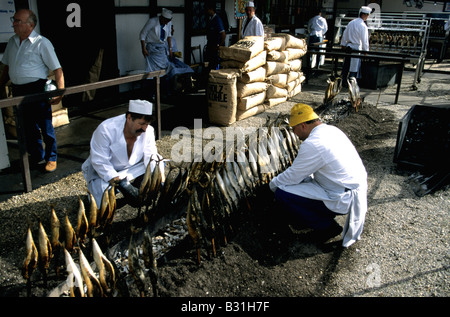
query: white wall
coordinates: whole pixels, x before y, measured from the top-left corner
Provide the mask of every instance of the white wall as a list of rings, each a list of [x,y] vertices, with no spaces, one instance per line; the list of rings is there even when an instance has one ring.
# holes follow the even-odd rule
[[[145,70],[145,61],[141,51],[141,47],[139,38],[139,34],[142,28],[148,20],[149,16],[148,14],[118,14],[116,17],[116,32],[117,48],[118,66],[120,75],[126,75],[128,72],[138,70]],[[174,14],[172,22],[175,30],[174,35],[178,49],[184,55],[184,14]]]
[[[119,14],[116,17],[116,33],[117,49],[118,67],[120,75],[126,75],[128,71],[139,70],[145,70],[145,61],[141,51],[141,48],[139,38],[139,33],[149,18],[149,14],[129,14],[125,15]]]

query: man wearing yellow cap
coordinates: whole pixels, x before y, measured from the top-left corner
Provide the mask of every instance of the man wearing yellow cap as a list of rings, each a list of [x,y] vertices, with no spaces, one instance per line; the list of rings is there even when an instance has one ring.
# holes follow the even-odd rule
[[[94,197],[98,206],[100,206],[103,193],[110,184],[116,183],[124,196],[128,204],[137,207],[139,202],[138,198],[138,188],[129,183],[144,174],[146,167],[149,163],[151,158],[159,157],[155,141],[154,128],[150,125],[153,120],[152,113],[153,104],[145,100],[130,100],[128,111],[124,114],[107,119],[101,123],[93,133],[90,144],[90,155],[82,165],[82,171],[87,183],[87,187]]]
[[[291,166],[272,180],[269,185],[271,190],[275,192],[275,198],[281,205],[288,218],[293,224],[297,224],[314,229],[318,239],[323,242],[337,235],[342,232],[342,227],[334,220],[335,216],[347,214],[343,235],[343,246],[347,247],[359,240],[362,232],[367,208],[367,174],[364,166],[354,146],[345,134],[336,127],[321,122],[318,116],[310,106],[299,103],[292,108],[289,123],[296,135],[303,141],[299,149],[298,155]]]

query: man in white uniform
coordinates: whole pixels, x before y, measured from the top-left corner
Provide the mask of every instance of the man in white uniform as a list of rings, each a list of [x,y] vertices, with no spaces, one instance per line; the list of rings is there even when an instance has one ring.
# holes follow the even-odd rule
[[[317,13],[314,17],[309,20],[307,30],[308,28],[309,38],[309,44],[320,42],[322,42],[324,36],[328,29],[327,21],[326,20],[321,14],[321,9],[317,9]]]
[[[333,218],[337,215],[348,214],[344,228],[342,246],[347,247],[359,240],[363,229],[367,207],[367,174],[364,166],[354,146],[344,133],[336,127],[322,123],[317,115],[310,106],[299,103],[292,108],[289,123],[295,133],[302,141],[298,154],[292,165],[282,173],[275,177],[269,184],[270,189],[275,192],[275,199],[281,204],[283,211],[294,224],[299,224],[314,229],[318,240],[323,242],[339,234],[343,230]]]
[[[344,31],[341,41],[341,46],[347,51],[356,50],[365,51],[369,51],[369,41],[368,28],[366,24],[366,21],[372,11],[372,8],[366,6],[362,6],[359,12],[359,18],[350,21]],[[344,82],[344,86],[347,81],[347,77],[353,77],[357,78],[361,77],[358,74],[360,68],[361,62],[361,58],[350,58],[345,57],[341,77]]]
[[[111,184],[118,184],[118,188],[122,193],[129,204],[135,207],[138,205],[138,188],[129,183],[144,174],[145,170],[151,159],[161,158],[158,153],[155,140],[154,129],[150,124],[153,120],[152,113],[152,103],[144,100],[130,100],[127,113],[114,117],[108,119],[102,122],[93,133],[90,144],[91,148],[89,156],[82,166],[82,171],[87,183],[88,188],[94,197],[98,206],[100,206],[102,196],[105,189]]]
[[[312,18],[308,22],[307,28],[309,36],[308,42],[308,46],[309,46],[315,43],[319,43],[324,40],[324,36],[328,29],[327,21],[323,16],[322,18],[322,13],[319,7],[316,12],[317,14]],[[310,67],[314,68],[315,64],[319,67],[320,61],[314,62],[318,59],[321,60],[321,57],[317,58],[316,54],[310,55]]]
[[[247,36],[264,36],[264,29],[263,25],[261,21],[255,14],[255,6],[253,1],[249,1],[245,10],[247,16],[244,20],[242,25],[243,25],[241,32],[241,38],[243,38]]]
[[[160,15],[149,19],[142,29],[139,36],[141,45],[142,53],[146,60],[146,72],[150,72],[164,69],[168,74],[170,65],[166,52],[166,47],[169,47],[169,57],[171,58],[173,54],[172,51],[171,35],[172,23],[172,11],[163,8]]]

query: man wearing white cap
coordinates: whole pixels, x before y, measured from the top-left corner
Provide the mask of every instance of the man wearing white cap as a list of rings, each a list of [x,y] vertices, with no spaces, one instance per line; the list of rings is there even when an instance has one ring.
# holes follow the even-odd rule
[[[129,183],[145,173],[146,165],[147,167],[153,154],[160,158],[157,151],[153,126],[150,125],[153,120],[152,113],[153,104],[145,100],[130,100],[128,111],[124,114],[110,118],[102,122],[93,133],[90,144],[90,155],[82,165],[82,171],[87,183],[87,187],[94,197],[99,207],[103,193],[109,184],[118,184],[118,188],[124,196],[128,204],[137,207],[138,203],[138,189]]]
[[[160,15],[149,19],[140,32],[140,40],[142,52],[146,60],[146,71],[149,72],[165,69],[168,74],[170,65],[169,60],[166,54],[166,47],[169,47],[169,57],[173,56],[172,49],[171,37],[172,21],[172,11],[163,8]]]
[[[255,14],[255,5],[253,1],[248,1],[245,11],[247,16],[244,20],[243,22],[243,26],[241,32],[241,38],[243,38],[247,36],[264,36],[264,29],[263,25],[261,21]]]
[[[365,23],[373,9],[367,6],[362,6],[359,11],[359,18],[353,20],[349,22],[343,34],[341,41],[341,46],[348,51],[355,50],[365,51],[369,51],[369,41],[368,28],[366,22]],[[358,73],[360,68],[361,62],[361,58],[350,58],[345,57],[343,67],[341,75],[345,85],[347,77],[352,77],[359,78]]]

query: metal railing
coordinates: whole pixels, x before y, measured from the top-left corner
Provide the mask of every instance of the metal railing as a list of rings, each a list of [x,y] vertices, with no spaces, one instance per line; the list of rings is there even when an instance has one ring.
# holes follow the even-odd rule
[[[165,70],[157,71],[127,76],[91,83],[79,85],[51,91],[28,95],[2,99],[0,101],[0,109],[13,106],[14,108],[17,136],[20,154],[20,160],[25,192],[30,192],[32,189],[32,185],[27,151],[26,148],[26,142],[23,124],[23,118],[22,105],[27,103],[45,100],[49,98],[62,95],[65,96],[108,87],[115,86],[127,83],[144,80],[152,78],[156,78],[156,125],[156,137],[158,140],[161,136],[161,116],[160,112],[161,108],[160,99],[160,76],[165,75]]]
[[[325,48],[320,48],[312,47],[308,49],[307,56],[313,54],[322,55],[333,58],[334,67],[336,68],[337,64],[334,59],[339,58],[343,58],[347,57],[365,59],[371,59],[381,61],[387,61],[398,62],[400,65],[400,70],[397,75],[396,80],[397,88],[395,97],[394,104],[397,104],[400,92],[401,83],[404,69],[406,63],[411,62],[412,58],[407,55],[391,53],[381,52],[366,51],[352,50],[350,54],[341,49]]]

